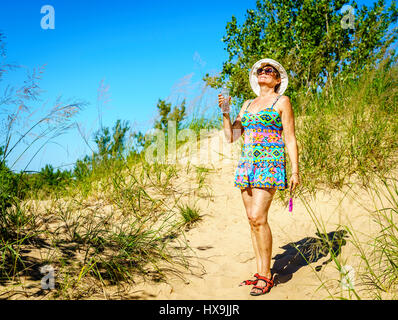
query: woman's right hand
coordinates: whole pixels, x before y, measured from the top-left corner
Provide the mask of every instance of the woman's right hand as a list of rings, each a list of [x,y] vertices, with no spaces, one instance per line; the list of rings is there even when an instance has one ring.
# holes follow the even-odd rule
[[[221,110],[224,100],[225,100],[222,94],[218,94],[218,104]],[[229,104],[231,101],[231,97],[229,97]]]

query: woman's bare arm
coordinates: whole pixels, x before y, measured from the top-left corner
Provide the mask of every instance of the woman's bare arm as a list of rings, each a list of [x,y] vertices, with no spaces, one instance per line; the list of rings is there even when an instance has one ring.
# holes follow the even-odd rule
[[[291,161],[292,173],[299,173],[298,158],[298,149],[297,142],[295,134],[295,123],[293,110],[291,105],[290,100],[286,95],[280,98],[279,108],[281,111],[281,117],[283,129],[285,140],[285,144]]]
[[[244,130],[244,129],[241,123],[241,119],[243,115],[245,109],[248,103],[248,101],[249,100],[245,101],[236,119],[233,124],[231,122],[229,113],[223,114],[223,124],[224,132],[226,139],[229,143],[232,143],[238,139],[243,134]],[[219,104],[220,106],[222,103],[222,99]],[[220,102],[220,97],[219,100]]]

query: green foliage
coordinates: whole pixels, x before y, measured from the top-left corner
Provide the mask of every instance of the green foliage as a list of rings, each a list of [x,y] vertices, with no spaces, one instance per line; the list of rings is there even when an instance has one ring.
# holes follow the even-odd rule
[[[155,122],[154,128],[162,130],[167,131],[168,125],[168,121],[175,121],[177,130],[180,128],[182,120],[186,117],[186,110],[185,105],[186,103],[185,98],[180,106],[175,106],[171,112],[171,103],[166,103],[166,101],[159,99],[157,106],[159,113],[160,119]]]
[[[77,180],[82,181],[90,177],[94,170],[102,167],[104,171],[110,164],[111,160],[123,161],[124,157],[124,153],[126,150],[126,132],[130,129],[128,121],[122,121],[118,119],[112,130],[111,134],[109,127],[103,127],[94,133],[94,141],[97,146],[97,151],[93,151],[92,156],[87,155],[82,159],[77,160],[70,176],[74,176]]]
[[[90,157],[86,155],[82,160],[78,159],[75,164],[75,166],[73,170],[73,174],[76,178],[77,180],[81,180],[85,178],[86,177],[88,177],[92,169],[91,163],[91,159]]]
[[[108,157],[115,158],[121,158],[125,149],[125,137],[126,133],[130,128],[127,120],[122,122],[119,118],[114,127],[112,137],[108,127],[102,128],[94,134],[94,140],[98,148],[98,152],[94,156],[95,158],[99,157],[99,159],[107,159]]]
[[[12,197],[16,196],[18,188],[17,187],[16,177],[10,169],[6,166],[5,159],[0,162],[0,208],[2,216],[4,211],[11,206],[12,201]],[[0,159],[4,154],[4,148],[2,145],[0,148]]]
[[[187,204],[183,205],[177,205],[178,207],[183,220],[183,224],[187,227],[190,227],[193,223],[201,219],[200,215],[200,211],[199,208],[188,206],[190,205]]]
[[[149,145],[149,141],[141,131],[137,131],[139,132],[135,132],[132,134],[133,144],[133,152],[137,154],[140,150],[138,149],[143,148],[144,148]]]
[[[173,126],[177,132],[184,128],[183,120],[185,119],[186,115],[186,103],[185,98],[179,106],[175,106],[172,108],[172,103],[166,103],[166,100],[159,99],[157,107],[159,114],[159,119],[155,121],[154,125],[154,129],[162,130],[164,133],[167,140],[169,125],[169,121],[174,122]],[[138,159],[138,155],[155,141],[155,136],[151,133],[144,134],[140,131],[134,132],[131,136],[133,142],[132,149],[129,154],[129,157],[134,157]]]
[[[0,146],[0,158],[2,158],[0,165],[0,258],[0,284],[3,280],[11,278],[17,271],[25,268],[23,260],[21,256],[21,246],[35,236],[31,223],[32,218],[29,218],[20,206],[21,199],[25,196],[27,189],[26,185],[22,185],[24,181],[22,174],[24,173],[16,174],[9,169],[6,164],[6,160],[3,156],[5,147]]]
[[[131,154],[130,150],[128,153],[126,144],[127,140],[126,133],[130,129],[128,121],[122,121],[118,119],[112,129],[112,134],[108,127],[104,127],[98,130],[94,134],[94,141],[97,146],[97,150],[93,152],[91,156],[87,155],[82,159],[77,160],[71,174],[74,177],[79,181],[84,181],[92,176],[93,172],[97,169],[99,174],[103,173],[111,167],[113,161],[124,161],[126,153]],[[142,143],[142,137],[136,133],[134,134],[139,138],[138,142]],[[136,153],[137,153],[137,149],[131,152]]]
[[[268,57],[279,61],[289,73],[289,85],[287,93],[294,101],[298,92],[305,91],[316,92],[319,88],[328,90],[336,78],[354,78],[360,75],[363,69],[368,66],[372,67],[381,59],[388,57],[391,65],[396,59],[395,50],[388,51],[389,47],[397,38],[397,28],[389,29],[397,19],[397,10],[394,2],[386,9],[384,0],[380,0],[371,8],[364,6],[358,9],[355,3],[350,4],[355,9],[354,22],[354,28],[342,28],[341,20],[349,13],[340,11],[348,1],[340,0],[320,0],[316,1],[300,0],[295,1],[281,0],[257,0],[255,10],[247,10],[246,19],[240,27],[235,16],[227,23],[226,34],[222,39],[226,46],[225,50],[229,53],[228,61],[224,62],[220,76],[205,75],[204,79],[212,88],[220,88],[223,83],[229,80],[231,91],[231,96],[244,100],[254,97],[248,81],[248,73],[253,64],[260,59]]]
[[[42,168],[40,172],[34,175],[30,178],[30,182],[31,186],[35,189],[41,189],[54,190],[54,188],[59,189],[57,188],[62,188],[68,185],[72,178],[72,174],[69,170],[62,171],[58,169],[55,171],[52,165],[46,164],[45,168]]]

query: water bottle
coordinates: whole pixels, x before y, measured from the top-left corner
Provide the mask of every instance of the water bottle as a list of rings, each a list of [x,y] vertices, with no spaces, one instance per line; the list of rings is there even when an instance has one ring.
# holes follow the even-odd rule
[[[229,91],[225,84],[222,88],[221,95],[222,95],[224,99],[223,103],[221,107],[222,113],[230,113],[229,96]]]

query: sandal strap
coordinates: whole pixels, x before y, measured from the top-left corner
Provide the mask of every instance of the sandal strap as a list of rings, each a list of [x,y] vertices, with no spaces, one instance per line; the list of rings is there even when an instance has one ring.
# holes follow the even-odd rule
[[[272,278],[270,279],[267,278],[263,276],[258,275],[257,279],[265,281],[266,285],[265,286],[261,286],[255,285],[253,286],[252,290],[255,289],[261,290],[261,293],[256,294],[253,292],[254,294],[252,295],[256,295],[268,293],[274,285],[274,282]]]
[[[266,293],[270,291],[270,290],[273,286],[274,285],[272,281],[270,281],[267,279],[268,280],[264,280],[266,281],[266,285],[264,286],[260,286],[254,285],[252,289],[254,288],[257,289],[261,290],[262,293]]]
[[[264,281],[268,284],[272,286],[274,285],[273,279],[271,279],[273,278],[269,279],[263,276],[258,275],[257,278],[258,280],[262,280]]]
[[[254,289],[258,289],[261,290],[262,295],[263,294],[269,292],[271,290],[272,286],[271,286],[267,284],[267,285],[262,287],[258,286],[253,286],[252,290]]]
[[[274,285],[274,283],[272,282],[266,282],[266,285],[264,286],[253,286],[257,288],[271,287],[271,289]]]
[[[257,284],[257,281],[259,280],[245,280],[241,282],[241,284],[248,285]]]
[[[242,281],[240,285],[250,285],[257,284],[258,280],[258,277],[261,276],[257,273],[255,273],[254,276],[256,279],[257,280],[246,280]]]

